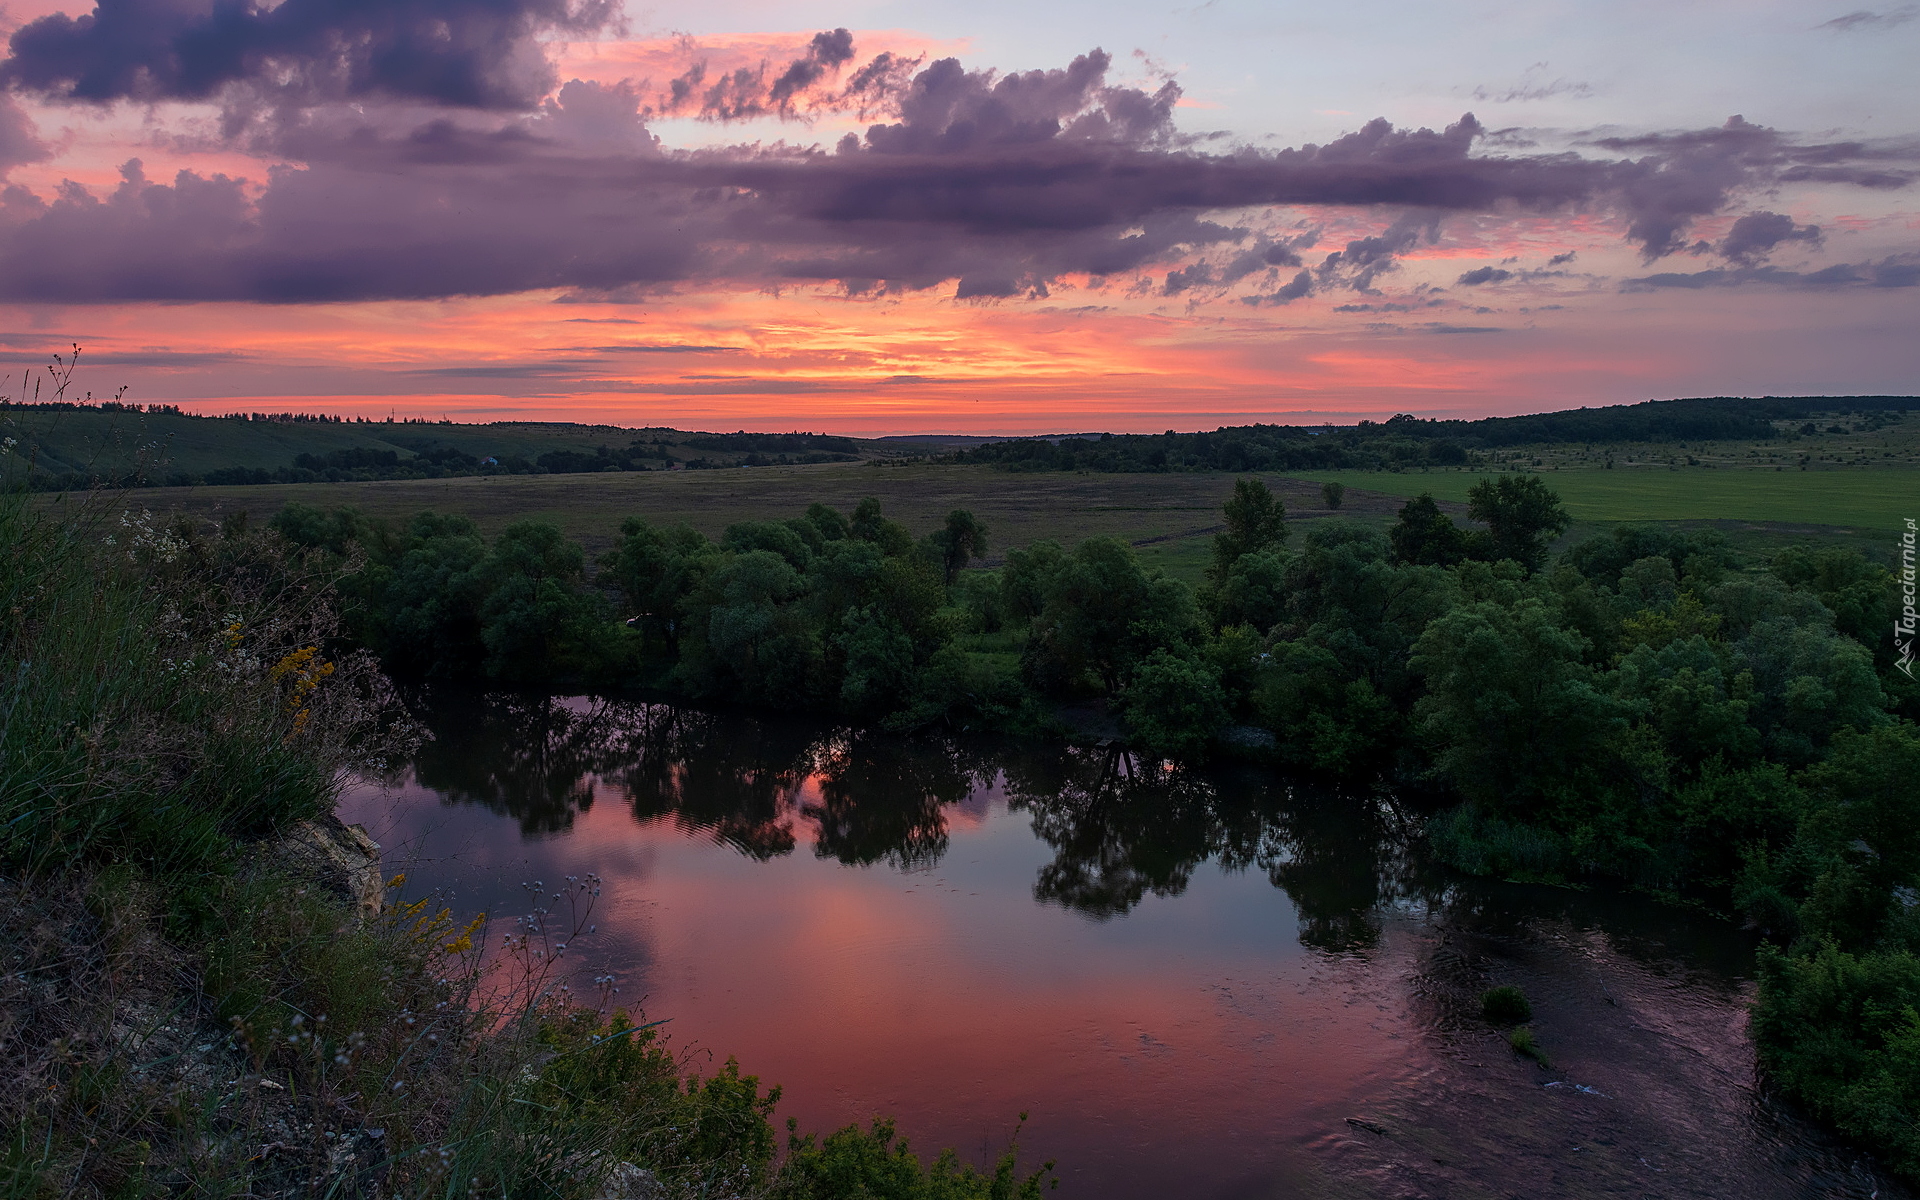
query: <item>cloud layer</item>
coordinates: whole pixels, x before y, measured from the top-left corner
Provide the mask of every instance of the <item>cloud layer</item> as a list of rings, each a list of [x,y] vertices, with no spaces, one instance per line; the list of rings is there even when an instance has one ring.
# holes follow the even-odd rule
[[[1803,180],[1879,190],[1906,186],[1920,163],[1912,148],[1851,142],[1809,143],[1736,117],[1717,128],[1591,141],[1588,153],[1497,153],[1471,113],[1438,132],[1375,121],[1330,143],[1269,152],[1184,137],[1172,121],[1180,88],[1114,85],[1109,55],[1096,50],[1059,69],[1003,74],[880,54],[862,62],[846,29],[821,32],[789,60],[709,77],[697,62],[656,96],[641,85],[573,81],[558,90],[538,38],[604,28],[613,12],[603,0],[288,0],[274,8],[127,0],[85,18],[46,17],[19,30],[0,76],[13,90],[74,102],[274,98],[276,119],[250,129],[250,149],[281,161],[261,183],[188,171],[155,182],[135,159],[105,196],[71,185],[49,198],[13,186],[0,195],[0,297],[77,302],[164,300],[326,301],[500,294],[547,288],[605,295],[692,282],[754,288],[834,282],[853,292],[951,287],[960,299],[1042,294],[1063,276],[1113,277],[1166,266],[1165,295],[1256,282],[1249,303],[1282,304],[1330,287],[1365,291],[1456,213],[1616,213],[1647,262],[1687,249],[1720,255],[1739,279],[1782,245],[1817,246],[1821,231],[1767,210],[1743,215],[1716,245],[1689,241],[1693,225],[1766,188]],[[887,118],[825,150],[760,145],[668,152],[647,130],[648,113],[736,120],[824,111],[883,111]],[[1278,236],[1255,218],[1271,206],[1383,209],[1384,231],[1318,250],[1318,234]],[[0,110],[0,166],[41,152],[29,128],[10,126]],[[1468,274],[1462,284],[1500,282],[1505,273]]]
[[[294,104],[369,97],[395,97],[469,107],[501,109],[530,108],[557,82],[539,39],[548,34],[588,36],[612,25],[618,11],[616,0],[284,0],[276,6],[245,0],[114,0],[79,18],[53,13],[16,30],[0,78],[4,85],[82,101],[208,100],[235,86],[256,87]]]

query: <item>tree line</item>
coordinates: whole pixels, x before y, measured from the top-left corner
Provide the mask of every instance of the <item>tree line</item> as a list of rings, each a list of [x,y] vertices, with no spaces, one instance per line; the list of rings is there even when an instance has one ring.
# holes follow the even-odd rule
[[[995,442],[952,452],[947,461],[989,464],[1008,471],[1079,471],[1140,473],[1191,471],[1283,471],[1464,466],[1473,463],[1476,450],[1555,443],[1599,444],[1720,440],[1765,441],[1777,436],[1776,421],[1800,422],[1817,413],[1858,412],[1870,423],[1920,406],[1920,398],[1870,396],[1810,398],[1709,398],[1660,401],[1510,417],[1428,420],[1401,413],[1381,423],[1368,420],[1341,427],[1254,425],[1191,433],[1103,434],[1098,437],[1032,438]]]

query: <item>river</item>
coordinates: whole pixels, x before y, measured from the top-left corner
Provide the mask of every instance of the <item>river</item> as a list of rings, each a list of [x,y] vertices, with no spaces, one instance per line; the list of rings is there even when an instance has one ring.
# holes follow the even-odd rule
[[[978,1164],[998,1155],[1018,1126],[1023,1163],[1057,1159],[1063,1200],[1294,1197],[1908,1197],[1861,1156],[1813,1130],[1759,1089],[1745,1023],[1754,960],[1751,940],[1725,921],[1619,894],[1473,881],[1422,861],[1389,797],[1341,792],[1249,768],[1173,772],[1109,748],[1026,747],[982,741],[903,738],[822,724],[594,697],[437,695],[420,710],[434,737],[405,770],[349,788],[340,815],[368,827],[413,894],[440,891],[458,912],[512,916],[529,908],[529,885],[594,873],[604,882],[592,933],[567,949],[577,978],[614,974],[621,1003],[666,1021],[673,1045],[706,1070],[728,1056],[784,1093],[777,1116],[822,1131],[887,1113],[923,1155],[950,1145]],[[1525,991],[1550,1068],[1519,1056],[1478,1011],[1481,991],[1503,983]]]

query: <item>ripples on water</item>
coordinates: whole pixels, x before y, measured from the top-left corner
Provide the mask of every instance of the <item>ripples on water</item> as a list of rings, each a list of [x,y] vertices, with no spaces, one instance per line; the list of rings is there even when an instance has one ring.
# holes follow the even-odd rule
[[[500,695],[436,697],[421,710],[435,737],[407,771],[351,789],[341,815],[367,825],[418,886],[446,891],[461,911],[519,912],[525,881],[597,872],[606,883],[596,936],[573,947],[583,976],[609,969],[685,1051],[738,1057],[746,1070],[786,1088],[780,1114],[822,1130],[888,1112],[923,1153],[951,1144],[978,1162],[996,1154],[1026,1110],[1025,1155],[1059,1159],[1063,1197],[1504,1196],[1900,1197],[1908,1195],[1756,1092],[1745,1022],[1752,949],[1729,924],[1620,897],[1465,880],[1428,866],[1407,848],[1404,819],[1388,798],[1326,789],[1257,770],[1169,771],[1111,749],[1024,748],[977,741],[921,739],[635,702]],[[1518,1057],[1477,1012],[1480,991],[1507,982],[1527,992],[1551,1070]]]

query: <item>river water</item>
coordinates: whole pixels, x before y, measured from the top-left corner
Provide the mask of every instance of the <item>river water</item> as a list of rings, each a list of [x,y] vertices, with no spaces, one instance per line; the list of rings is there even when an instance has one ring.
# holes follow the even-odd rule
[[[979,1164],[1003,1150],[1023,1111],[1022,1162],[1057,1159],[1062,1198],[1449,1197],[1908,1197],[1862,1157],[1813,1130],[1759,1090],[1744,1022],[1754,958],[1750,940],[1724,921],[1623,896],[1471,881],[1420,861],[1386,797],[1338,793],[1252,769],[1168,772],[1112,751],[898,738],[848,728],[626,701],[498,694],[436,697],[421,710],[435,736],[406,771],[350,788],[340,815],[369,829],[415,892],[440,891],[458,912],[512,916],[529,908],[528,884],[596,873],[604,882],[592,933],[567,949],[578,978],[614,973],[623,1003],[659,1020],[697,1069],[736,1056],[744,1070],[785,1089],[777,1115],[821,1132],[887,1113],[923,1155],[949,1145]],[[1479,1014],[1478,995],[1498,983],[1522,987],[1550,1068],[1521,1057]]]

